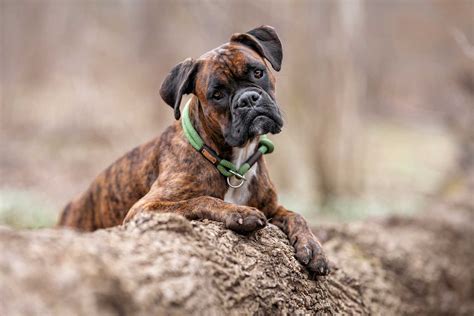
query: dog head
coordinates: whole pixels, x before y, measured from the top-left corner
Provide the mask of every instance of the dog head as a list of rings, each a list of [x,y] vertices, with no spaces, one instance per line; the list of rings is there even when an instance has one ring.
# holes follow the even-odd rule
[[[274,29],[269,26],[262,26],[245,33],[238,33],[233,35],[228,43],[206,53],[196,60],[192,59],[187,59],[174,67],[168,75],[161,86],[160,93],[164,101],[174,109],[176,119],[180,118],[180,107],[182,96],[186,94],[193,94],[197,97],[207,125],[221,133],[226,143],[234,148],[242,146],[259,135],[270,133],[279,133],[283,125],[281,114],[275,99],[275,79],[268,66],[267,60],[276,72],[281,69],[282,55],[282,48],[281,43]]]

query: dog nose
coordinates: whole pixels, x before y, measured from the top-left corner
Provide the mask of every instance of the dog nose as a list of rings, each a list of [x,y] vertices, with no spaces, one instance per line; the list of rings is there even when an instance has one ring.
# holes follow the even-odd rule
[[[254,91],[247,91],[243,93],[242,94],[239,98],[237,103],[238,107],[244,107],[255,106],[261,97],[261,96],[258,92]]]

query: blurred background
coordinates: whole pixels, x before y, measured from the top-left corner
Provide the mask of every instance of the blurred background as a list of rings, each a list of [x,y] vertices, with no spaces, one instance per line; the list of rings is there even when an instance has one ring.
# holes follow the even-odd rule
[[[332,1],[197,1],[105,0],[72,1],[1,0],[0,165],[0,223],[21,227],[49,226],[55,223],[59,210],[73,197],[83,191],[97,174],[128,150],[159,135],[174,120],[172,112],[159,97],[158,89],[167,72],[177,63],[188,57],[196,57],[228,40],[232,33],[246,31],[263,24],[274,25],[282,41],[284,52],[283,67],[277,76],[277,98],[285,116],[286,125],[282,133],[272,137],[277,146],[275,154],[266,157],[282,203],[313,221],[346,221],[394,213],[413,214],[433,198],[454,187],[464,168],[474,161],[474,0],[433,1],[344,0]]]

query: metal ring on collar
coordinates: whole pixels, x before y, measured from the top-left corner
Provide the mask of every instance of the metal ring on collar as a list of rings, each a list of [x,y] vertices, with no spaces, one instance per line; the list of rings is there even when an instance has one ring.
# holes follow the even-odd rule
[[[227,184],[232,188],[237,189],[235,188],[240,188],[246,180],[245,178],[241,178],[239,179],[240,181],[239,183],[235,185],[231,183],[231,182],[230,178],[238,178],[235,176],[231,176],[231,177],[227,177]]]

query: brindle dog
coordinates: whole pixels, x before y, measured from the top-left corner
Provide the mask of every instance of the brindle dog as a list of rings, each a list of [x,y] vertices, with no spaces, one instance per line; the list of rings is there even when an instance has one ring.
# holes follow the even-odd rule
[[[215,167],[190,145],[183,132],[181,124],[178,120],[159,137],[134,149],[115,162],[94,180],[89,189],[65,207],[58,224],[87,231],[119,225],[130,220],[135,214],[146,211],[178,213],[191,220],[209,219],[224,223],[225,227],[240,233],[249,233],[264,227],[268,219],[286,233],[296,252],[296,258],[311,271],[319,275],[329,274],[328,264],[320,243],[311,231],[303,217],[278,204],[275,188],[270,179],[263,156],[246,174],[247,180],[242,187],[235,189],[228,186],[225,178]],[[180,107],[182,95],[193,94],[190,101],[189,112],[192,124],[206,144],[222,158],[233,162],[237,167],[255,152],[259,135],[280,132],[283,124],[280,111],[275,100],[275,79],[266,61],[277,71],[281,69],[282,49],[280,40],[273,27],[262,26],[245,33],[234,34],[229,42],[205,54],[197,59],[187,59],[174,67],[164,81],[159,92],[163,100],[174,109],[176,119],[181,118]]]

